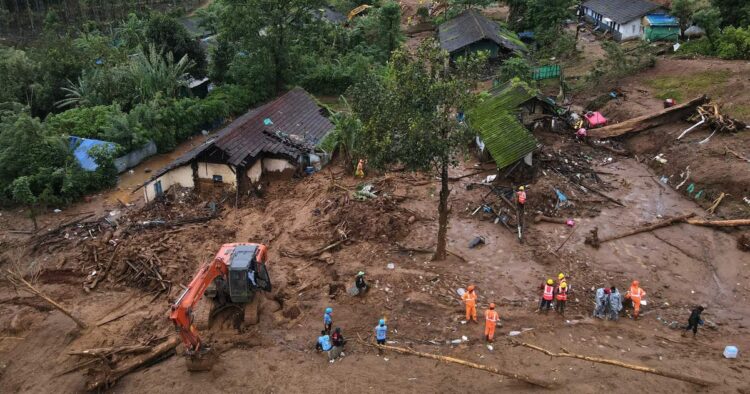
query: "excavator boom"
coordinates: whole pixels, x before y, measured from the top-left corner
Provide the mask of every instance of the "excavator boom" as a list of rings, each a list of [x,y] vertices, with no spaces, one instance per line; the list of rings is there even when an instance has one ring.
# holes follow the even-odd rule
[[[267,277],[265,267],[267,251],[265,245],[241,243],[224,244],[211,261],[202,265],[198,270],[188,286],[171,307],[169,318],[173,322],[178,333],[182,339],[189,356],[202,349],[203,344],[198,332],[193,323],[193,313],[198,303],[204,295],[208,287],[219,277],[223,278],[225,283],[229,283],[229,271],[238,267],[232,266],[232,261],[238,255],[252,251],[254,255],[248,261],[254,264],[251,274],[255,276],[255,271],[260,271],[265,275],[264,279],[267,284],[266,290],[270,290],[270,281]],[[247,271],[231,271],[236,275],[242,275],[247,282]]]

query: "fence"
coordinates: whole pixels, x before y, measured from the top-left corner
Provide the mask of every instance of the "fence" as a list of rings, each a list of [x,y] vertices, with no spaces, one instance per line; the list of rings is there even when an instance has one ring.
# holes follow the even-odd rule
[[[539,67],[532,71],[532,78],[535,80],[541,80],[545,79],[556,78],[561,75],[561,69],[560,65],[548,65]]]

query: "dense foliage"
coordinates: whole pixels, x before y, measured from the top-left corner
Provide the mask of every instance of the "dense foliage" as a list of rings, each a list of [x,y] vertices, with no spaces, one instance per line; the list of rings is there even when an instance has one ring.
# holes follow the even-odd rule
[[[485,53],[459,58],[454,67],[448,67],[449,55],[432,40],[426,40],[414,55],[403,49],[395,51],[384,75],[371,74],[351,88],[352,109],[361,122],[361,129],[353,142],[356,152],[366,157],[369,165],[382,169],[392,163],[400,163],[413,170],[436,171],[441,180],[440,200],[438,205],[439,221],[436,252],[434,258],[440,260],[445,258],[446,237],[448,221],[448,168],[457,163],[457,155],[471,142],[472,134],[466,125],[456,120],[456,115],[474,104],[477,97],[473,90],[480,70],[487,60]]]

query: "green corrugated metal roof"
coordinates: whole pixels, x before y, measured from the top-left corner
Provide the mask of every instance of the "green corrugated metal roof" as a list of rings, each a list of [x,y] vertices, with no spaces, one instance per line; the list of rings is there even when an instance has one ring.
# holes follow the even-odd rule
[[[523,83],[511,83],[489,90],[490,97],[486,99],[468,113],[468,122],[479,134],[491,156],[495,161],[498,168],[503,168],[515,162],[534,150],[537,144],[536,140],[521,123],[515,115],[517,107],[536,96],[536,92]]]

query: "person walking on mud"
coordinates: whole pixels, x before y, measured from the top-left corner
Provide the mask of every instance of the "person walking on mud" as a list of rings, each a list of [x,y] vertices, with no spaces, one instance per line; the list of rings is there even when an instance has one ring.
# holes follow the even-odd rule
[[[704,310],[704,307],[698,306],[692,310],[691,314],[688,320],[688,325],[684,329],[682,336],[686,336],[688,331],[692,329],[693,333],[693,337],[695,337],[697,333],[699,325],[703,325],[704,322],[701,318],[701,314]]]
[[[603,319],[606,315],[607,308],[609,304],[610,296],[611,289],[606,287],[597,289],[595,295],[595,308],[593,313],[594,317],[598,318]]]
[[[494,303],[490,303],[489,308],[484,312],[485,320],[485,329],[484,334],[487,342],[494,342],[494,335],[496,326],[499,319],[499,313],[495,310],[496,306]]]
[[[542,297],[539,308],[539,312],[548,312],[551,307],[554,296],[554,281],[551,279],[546,279],[548,280],[539,287],[543,290]]]
[[[325,332],[330,335],[331,334],[332,322],[332,314],[333,310],[331,307],[327,307],[325,311],[324,318],[323,316],[324,330]]]
[[[477,296],[474,285],[469,285],[466,292],[462,295],[462,299],[465,304],[465,310],[466,318],[467,322],[472,321],[475,323],[478,323],[477,318],[476,306]]]
[[[524,225],[524,211],[525,205],[527,198],[524,186],[520,186],[517,191],[515,195],[516,199],[517,213],[518,228],[519,234],[518,233],[519,239],[522,239],[522,233]]]
[[[636,320],[639,318],[641,304],[647,293],[639,286],[639,280],[634,280],[631,285],[630,289],[625,295],[625,299],[628,299],[632,301],[634,311],[633,315],[633,319]]]
[[[564,315],[565,307],[567,299],[568,293],[567,282],[563,282],[559,284],[556,290],[556,300],[555,309],[559,314]]]
[[[621,295],[616,287],[612,286],[610,289],[610,291],[607,311],[609,320],[617,321],[619,318],[619,314],[622,309],[622,299]]]

